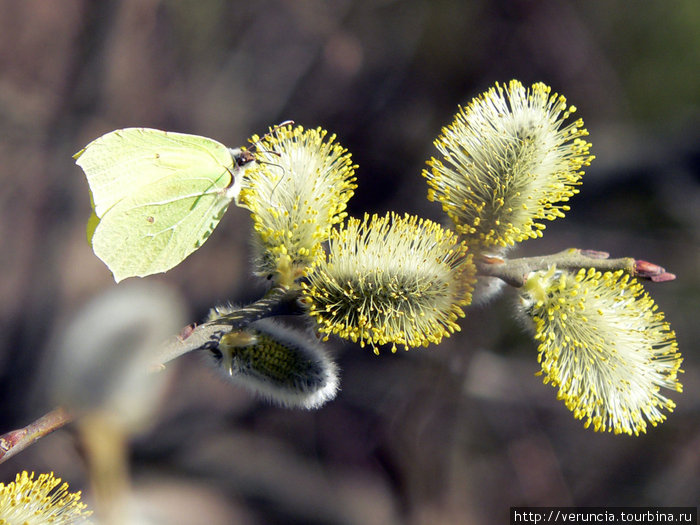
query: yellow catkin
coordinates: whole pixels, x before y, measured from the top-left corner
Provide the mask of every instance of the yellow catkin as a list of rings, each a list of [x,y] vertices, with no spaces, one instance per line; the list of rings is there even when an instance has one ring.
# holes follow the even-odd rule
[[[356,166],[352,164],[350,154],[321,128],[305,129],[300,126],[285,126],[275,129],[261,139],[254,137],[256,166],[247,170],[239,204],[250,210],[253,222],[256,257],[254,261],[257,274],[271,275],[283,284],[290,285],[322,252],[321,244],[328,239],[332,226],[342,222],[346,216],[346,206],[356,187],[354,173]]]
[[[465,315],[462,308],[470,303],[475,268],[464,244],[459,243],[455,234],[430,221],[407,215],[401,217],[392,213],[382,217],[366,215],[363,220],[349,219],[347,226],[331,235],[328,258],[317,261],[308,273],[308,283],[303,284],[304,299],[310,315],[317,321],[319,332],[333,334],[361,345],[370,344],[377,354],[379,345],[390,344],[393,352],[399,345],[407,349],[439,342],[460,329],[455,320]]]
[[[521,292],[522,310],[534,322],[535,338],[539,343],[538,359],[541,364],[544,382],[558,388],[557,396],[585,425],[595,430],[638,435],[646,430],[648,423],[654,426],[666,419],[663,410],[672,411],[676,404],[662,393],[661,388],[680,392],[683,388],[677,378],[682,361],[674,333],[641,284],[622,271],[602,272],[592,269],[572,273],[552,269],[531,274]]]
[[[439,201],[459,232],[468,238],[470,245],[477,249],[510,246],[528,238],[541,237],[544,226],[540,221],[561,218],[569,208],[566,202],[578,192],[583,167],[588,166],[594,157],[589,154],[591,144],[583,139],[588,133],[580,119],[568,124],[563,123],[576,109],[572,106],[567,107],[566,99],[540,82],[526,89],[520,82],[513,80],[506,86],[499,84],[474,99],[465,107],[461,107],[451,124],[443,128],[435,144],[443,157],[430,159],[423,173],[429,184],[428,199]]]
[[[86,510],[87,506],[80,501],[81,492],[68,493],[68,483],[61,484],[61,479],[54,477],[53,473],[41,474],[35,478],[35,474],[24,471],[16,475],[15,481],[7,484],[0,483],[0,525],[43,525],[49,523],[56,525],[66,525],[84,523],[91,512]]]

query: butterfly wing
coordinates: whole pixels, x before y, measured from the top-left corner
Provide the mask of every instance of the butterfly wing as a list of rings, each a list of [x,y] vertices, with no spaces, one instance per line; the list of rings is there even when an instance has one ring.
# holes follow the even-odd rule
[[[110,268],[117,282],[131,276],[143,276],[166,271],[178,264],[205,242],[219,222],[232,199],[216,187],[221,183],[193,174],[186,175],[181,173],[176,181],[158,181],[140,188],[138,192],[123,199],[107,211],[95,228],[92,238],[93,251]],[[225,171],[219,178],[226,179],[230,176]]]
[[[163,179],[172,179],[196,165],[202,173],[210,173],[217,178],[227,167],[230,174],[234,173],[234,161],[230,152],[225,146],[216,141],[204,137],[145,128],[127,128],[110,132],[94,140],[74,156],[76,162],[85,172],[92,195],[94,211],[100,219],[106,211],[122,199],[137,192],[139,188],[156,182]],[[222,180],[222,187],[232,184],[230,180]]]
[[[205,242],[219,221],[239,187],[232,179],[238,168],[230,150],[216,141],[202,137],[142,128],[129,128],[112,132],[95,140],[75,156],[77,164],[85,171],[90,187],[94,212],[88,224],[88,237],[95,253],[112,271],[117,282],[130,276],[143,276],[166,271],[178,264]]]

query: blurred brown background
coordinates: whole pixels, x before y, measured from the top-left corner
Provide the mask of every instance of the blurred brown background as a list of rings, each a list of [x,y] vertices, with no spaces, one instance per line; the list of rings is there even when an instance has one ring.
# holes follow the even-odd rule
[[[370,350],[333,340],[329,345],[343,372],[339,398],[314,413],[274,408],[223,382],[194,356],[182,358],[154,429],[133,442],[131,464],[135,497],[147,505],[175,512],[182,523],[233,524],[506,524],[510,505],[697,505],[700,492],[700,418],[698,357],[700,290],[700,141],[700,4],[695,0],[632,2],[598,0],[589,2],[453,0],[356,1],[90,0],[1,0],[0,11],[0,433],[24,425],[42,414],[34,400],[43,387],[38,371],[50,350],[46,342],[85,301],[116,285],[84,240],[90,206],[86,182],[70,156],[97,136],[120,127],[141,126],[205,135],[235,147],[284,119],[334,132],[361,168],[349,213],[405,211],[440,220],[439,206],[427,202],[422,172],[434,138],[462,103],[499,81],[546,82],[576,105],[589,130],[595,159],[567,218],[548,225],[543,239],[524,243],[518,254],[548,253],[573,246],[652,260],[678,275],[677,281],[647,287],[675,329],[684,358],[684,393],[672,395],[679,405],[666,423],[638,438],[598,434],[583,428],[537,377],[536,346],[510,314],[511,293],[484,308],[470,310],[461,333],[437,347],[375,357]],[[248,278],[248,215],[232,207],[207,244],[172,272],[148,278],[167,283],[186,297],[192,320],[200,320],[214,303],[255,300],[263,290]],[[85,466],[70,427],[48,437],[0,467],[0,481],[8,482],[21,470],[54,471],[91,497]]]

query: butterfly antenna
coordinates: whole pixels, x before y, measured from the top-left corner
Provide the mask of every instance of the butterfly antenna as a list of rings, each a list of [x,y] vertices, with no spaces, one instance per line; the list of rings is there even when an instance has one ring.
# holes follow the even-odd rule
[[[280,164],[275,164],[274,162],[270,162],[262,161],[262,163],[282,169],[282,175],[277,181],[272,189],[272,192],[270,192],[270,201],[275,195],[275,191],[284,177],[286,169]],[[278,155],[280,154],[275,151],[269,153],[274,153]]]
[[[256,150],[263,139],[273,134],[280,128],[290,125],[294,124],[294,120],[286,120],[274,126],[266,133],[256,141],[253,144],[250,149],[252,151]],[[276,153],[269,151],[262,151],[265,153]]]
[[[284,177],[285,168],[281,165],[276,163],[260,159],[255,153],[263,153],[276,156],[281,158],[281,153],[271,150],[258,150],[258,149],[262,143],[262,140],[277,132],[280,128],[294,124],[294,120],[285,120],[270,128],[270,130],[257,140],[253,142],[252,146],[243,154],[247,154],[246,160],[255,160],[261,164],[266,164],[270,166],[274,166],[282,169],[283,173],[279,180],[275,184],[270,195],[270,199],[272,199],[277,188]]]
[[[294,120],[286,120],[274,126],[258,141],[253,145],[255,149],[262,139],[275,133],[280,128],[294,124]],[[267,164],[271,166],[275,166],[282,169],[283,173],[279,179],[274,186],[270,195],[270,199],[272,200],[275,192],[285,175],[284,173],[286,170],[282,165],[271,162],[265,161],[258,161]],[[264,153],[273,154],[279,157],[282,155],[278,152],[265,150]]]

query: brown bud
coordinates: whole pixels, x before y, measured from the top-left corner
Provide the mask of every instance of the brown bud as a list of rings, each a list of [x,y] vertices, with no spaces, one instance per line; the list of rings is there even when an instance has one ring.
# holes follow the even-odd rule
[[[663,282],[673,280],[677,277],[673,274],[669,273],[662,267],[656,264],[642,260],[635,260],[634,269],[635,267],[635,275],[641,278],[652,280],[654,282]]]

